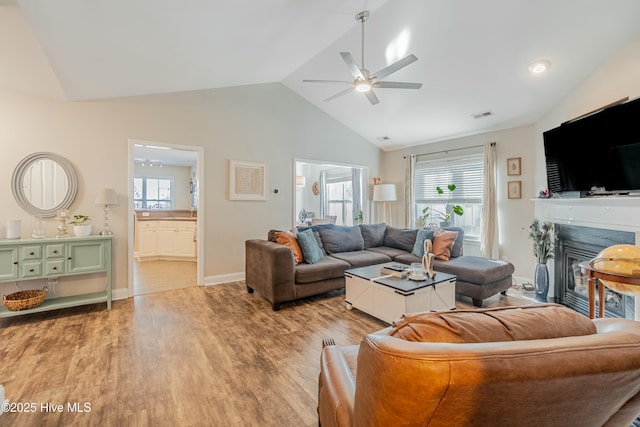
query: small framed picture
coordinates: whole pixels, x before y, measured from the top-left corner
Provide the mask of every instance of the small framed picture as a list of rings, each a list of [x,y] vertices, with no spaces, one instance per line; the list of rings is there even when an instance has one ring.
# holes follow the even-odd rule
[[[508,191],[508,199],[521,199],[521,181],[509,181],[508,183],[507,181]]]
[[[520,157],[516,157],[514,158],[508,158],[507,161],[507,174],[511,176],[517,176],[521,175],[521,159]]]

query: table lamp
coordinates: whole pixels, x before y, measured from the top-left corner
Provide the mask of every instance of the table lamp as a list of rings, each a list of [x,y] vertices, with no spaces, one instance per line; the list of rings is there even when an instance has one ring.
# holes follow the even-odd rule
[[[104,212],[103,216],[104,220],[104,225],[102,231],[98,234],[103,235],[113,235],[108,223],[109,211],[109,205],[117,205],[118,203],[117,197],[114,189],[106,188],[101,190],[95,200],[95,204],[104,205]]]

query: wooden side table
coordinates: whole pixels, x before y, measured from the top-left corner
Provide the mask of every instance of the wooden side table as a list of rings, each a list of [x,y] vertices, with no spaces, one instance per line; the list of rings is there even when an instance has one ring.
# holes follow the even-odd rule
[[[583,274],[587,275],[589,288],[588,291],[589,317],[593,320],[595,313],[595,279],[613,281],[640,287],[640,276],[632,276],[621,274],[601,271],[593,268],[588,261],[584,261],[578,264]],[[598,309],[598,317],[604,317],[604,309],[605,305],[604,301],[604,289],[605,287],[602,283],[598,288],[598,296],[599,300]]]

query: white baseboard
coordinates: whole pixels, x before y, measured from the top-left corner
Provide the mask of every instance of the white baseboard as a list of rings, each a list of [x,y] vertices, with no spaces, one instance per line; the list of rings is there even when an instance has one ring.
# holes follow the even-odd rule
[[[239,272],[237,273],[232,273],[220,275],[212,276],[205,277],[203,285],[207,286],[239,281],[245,281],[245,272]]]
[[[128,288],[119,288],[117,289],[113,289],[112,292],[112,301],[115,300],[120,300],[129,298],[129,292]]]

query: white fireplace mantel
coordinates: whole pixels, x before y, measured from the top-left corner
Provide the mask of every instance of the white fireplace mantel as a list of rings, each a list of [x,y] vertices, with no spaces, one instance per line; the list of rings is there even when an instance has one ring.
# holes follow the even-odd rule
[[[605,197],[535,199],[535,218],[541,221],[547,221],[558,224],[572,225],[604,229],[626,231],[635,233],[635,244],[640,246],[640,197],[632,196],[609,196]],[[636,315],[636,320],[640,320],[640,298],[636,297],[635,311]]]

